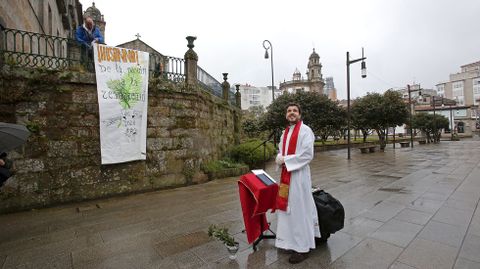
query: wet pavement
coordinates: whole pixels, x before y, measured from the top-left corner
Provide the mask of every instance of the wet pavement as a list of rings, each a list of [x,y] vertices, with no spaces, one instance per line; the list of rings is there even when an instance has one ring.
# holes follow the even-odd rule
[[[0,268],[245,268],[403,268],[480,268],[480,210],[478,206],[480,195],[480,140],[463,140],[458,142],[443,141],[437,145],[417,145],[413,148],[387,148],[386,152],[362,154],[356,149],[352,149],[352,161],[346,161],[346,150],[319,152],[311,164],[313,185],[319,186],[331,193],[343,203],[346,211],[345,228],[331,236],[327,243],[311,252],[309,258],[300,264],[292,266],[288,262],[289,254],[273,247],[273,240],[263,240],[255,253],[246,242],[235,177],[182,188],[66,205],[58,207],[4,215],[0,215]],[[219,242],[208,238],[207,230],[210,224],[227,225],[241,244],[237,260],[229,260],[226,248]],[[269,214],[268,218],[275,230],[276,214]],[[271,162],[266,171],[278,178]]]

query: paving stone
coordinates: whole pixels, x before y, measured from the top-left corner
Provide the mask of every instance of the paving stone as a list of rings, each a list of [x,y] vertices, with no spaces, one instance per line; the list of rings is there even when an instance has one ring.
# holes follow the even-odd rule
[[[460,252],[458,256],[467,259],[471,261],[479,262],[480,264],[480,236],[479,236],[472,234],[467,234],[467,236],[466,236]]]
[[[462,227],[467,227],[469,224],[473,214],[473,210],[465,210],[446,207],[443,207],[438,210],[438,212],[433,216],[432,220],[433,220]]]
[[[408,208],[420,211],[422,211],[430,213],[434,213],[443,205],[444,201],[440,201],[422,198],[420,198],[412,202],[409,206],[408,204]]]
[[[381,202],[381,203],[377,205],[362,215],[364,217],[372,219],[379,221],[385,222],[391,219],[406,207],[404,205],[388,202]]]
[[[422,196],[423,192],[404,192],[402,193],[398,193],[393,195],[386,199],[386,201],[392,202],[395,203],[402,204],[407,206],[417,199],[421,196]]]
[[[393,263],[389,268],[390,269],[416,269],[416,268],[405,264],[397,261],[398,262]]]
[[[473,191],[467,187],[464,188],[466,189],[463,189],[464,185],[460,186],[449,198],[459,200],[467,201],[476,203],[479,199],[479,195],[477,192]]]
[[[70,253],[61,253],[53,256],[43,255],[37,255],[34,257],[24,257],[20,258],[17,256],[8,256],[2,268],[2,269],[21,268],[29,269],[32,268],[72,268],[72,265]]]
[[[189,250],[194,247],[207,243],[211,240],[208,235],[205,230],[205,232],[197,232],[177,237],[173,239],[166,241],[158,242],[155,246],[155,248],[159,254],[163,257],[171,256],[176,254],[182,252]]]
[[[362,217],[356,217],[356,218],[349,220],[349,224],[341,231],[355,236],[362,237],[362,238],[367,236],[375,231],[385,223],[383,222],[366,218]]]
[[[476,269],[480,268],[480,263],[478,262],[471,261],[463,258],[458,258],[455,264],[454,269]]]
[[[335,269],[342,268],[370,269],[373,268],[388,268],[394,261],[402,251],[402,248],[380,241],[372,239],[366,239],[350,250],[344,255],[335,261],[330,267]]]
[[[326,244],[322,245],[317,248],[309,259],[307,263],[308,264],[313,266],[313,268],[317,268],[319,264],[327,266],[335,261],[351,249],[361,242],[362,238],[355,236],[350,235],[342,232],[337,232],[334,234],[332,234]],[[317,267],[314,266],[317,265]]]
[[[406,247],[423,227],[423,226],[393,219],[383,225],[372,234],[371,233],[370,237],[402,247]]]
[[[469,233],[479,236],[480,236],[480,217],[474,217],[471,222],[471,223],[469,227]],[[477,210],[478,212],[478,209]]]
[[[444,204],[445,207],[453,208],[457,209],[466,210],[475,210],[477,203],[474,201],[456,200],[458,199],[449,198]]]
[[[398,259],[399,262],[418,268],[430,269],[436,269],[451,268],[453,267],[458,249],[447,245],[423,239],[417,238],[412,241],[412,242],[403,252]]]
[[[429,213],[410,209],[406,208],[399,213],[393,218],[395,219],[412,223],[421,225],[425,225],[430,219],[433,215],[433,213]]]
[[[421,198],[433,200],[443,201],[447,200],[449,195],[446,195],[442,193],[439,193],[433,192],[430,190],[422,195]]]
[[[435,221],[430,221],[421,232],[417,237],[445,244],[454,247],[459,248],[461,245],[466,232],[466,229],[462,227],[456,226]]]

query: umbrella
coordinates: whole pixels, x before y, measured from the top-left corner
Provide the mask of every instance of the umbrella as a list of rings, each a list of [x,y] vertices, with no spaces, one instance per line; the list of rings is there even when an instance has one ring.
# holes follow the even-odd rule
[[[25,143],[30,134],[30,133],[26,127],[22,125],[6,123],[0,122],[0,152],[6,152],[20,146]]]

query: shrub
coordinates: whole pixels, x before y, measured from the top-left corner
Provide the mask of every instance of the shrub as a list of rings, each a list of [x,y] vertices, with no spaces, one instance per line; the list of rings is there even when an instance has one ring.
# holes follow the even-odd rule
[[[205,164],[202,166],[202,170],[206,173],[214,173],[225,169],[232,168],[238,168],[244,166],[244,164],[235,162],[229,159],[223,159],[221,160],[216,160],[210,161]]]
[[[260,167],[264,160],[264,147],[265,146],[261,145],[263,141],[257,139],[253,139],[241,144],[236,146],[231,150],[230,155],[235,161],[242,162],[248,164],[250,168]],[[267,142],[265,152],[265,161],[270,159],[271,157],[275,155],[275,148],[271,142]]]

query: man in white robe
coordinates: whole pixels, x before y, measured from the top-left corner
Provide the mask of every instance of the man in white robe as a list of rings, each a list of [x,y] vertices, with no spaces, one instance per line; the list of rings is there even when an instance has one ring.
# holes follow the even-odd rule
[[[311,190],[311,176],[309,164],[314,156],[314,142],[315,138],[311,128],[301,122],[301,108],[296,104],[289,104],[287,108],[286,117],[290,125],[285,145],[285,151],[283,151],[284,132],[279,144],[279,153],[276,159],[277,164],[281,166],[285,166],[286,170],[291,173],[288,191],[288,205],[285,211],[277,210],[277,229],[275,246],[282,249],[294,251],[289,260],[290,263],[298,263],[307,258],[310,249],[315,249],[315,237],[320,237],[317,213]],[[298,133],[297,142],[294,154],[287,155],[287,151],[294,128],[297,123],[301,124]],[[285,153],[284,157],[281,152]]]

